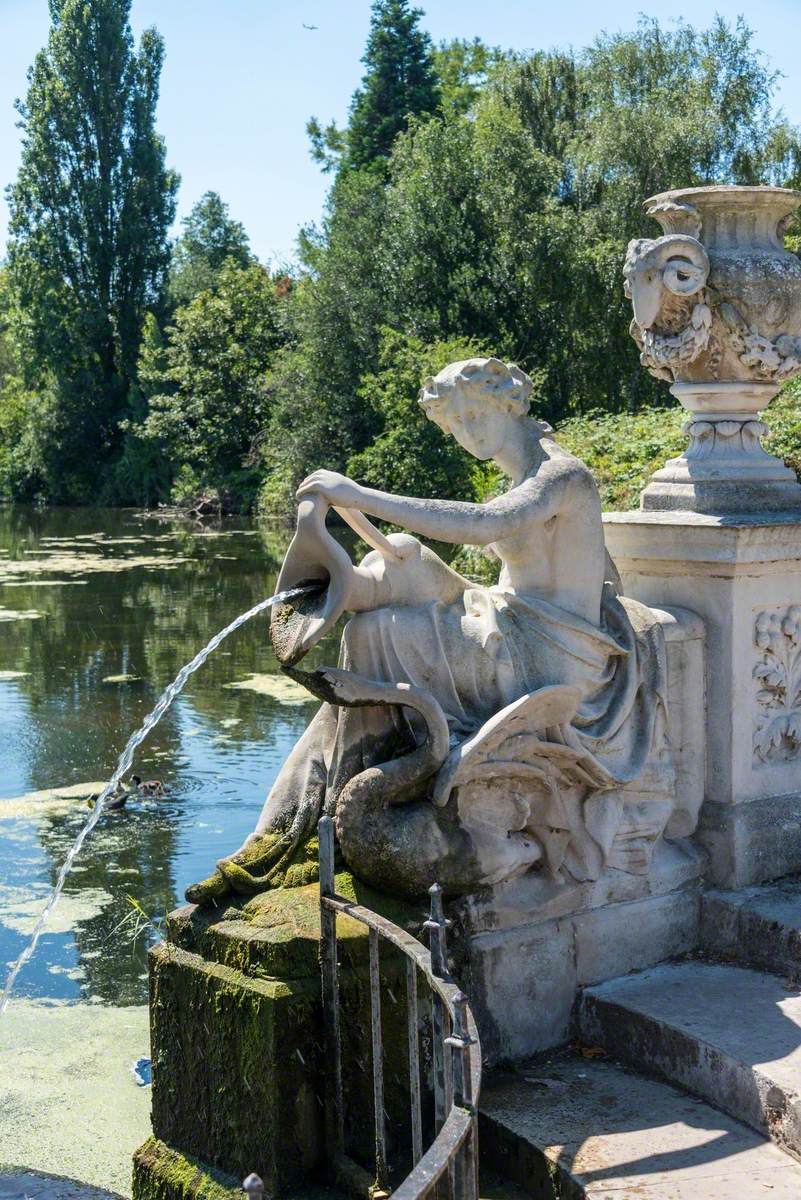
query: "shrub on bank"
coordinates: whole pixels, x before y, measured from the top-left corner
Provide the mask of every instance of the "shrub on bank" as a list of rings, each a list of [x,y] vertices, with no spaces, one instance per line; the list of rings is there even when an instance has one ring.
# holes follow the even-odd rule
[[[593,473],[599,487],[603,508],[608,511],[638,508],[639,494],[653,472],[669,458],[679,454],[687,442],[681,430],[688,415],[679,405],[662,408],[647,407],[633,413],[608,413],[597,411],[567,419],[559,425],[556,435],[561,445],[584,461]],[[796,381],[784,388],[771,405],[766,415],[771,432],[765,443],[766,450],[780,457],[801,476],[801,381]]]

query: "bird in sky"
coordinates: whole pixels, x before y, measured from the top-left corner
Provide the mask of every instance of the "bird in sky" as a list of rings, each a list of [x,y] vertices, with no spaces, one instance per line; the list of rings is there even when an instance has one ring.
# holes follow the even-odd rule
[[[307,30],[312,31],[317,30],[319,26],[302,23],[302,27]]]

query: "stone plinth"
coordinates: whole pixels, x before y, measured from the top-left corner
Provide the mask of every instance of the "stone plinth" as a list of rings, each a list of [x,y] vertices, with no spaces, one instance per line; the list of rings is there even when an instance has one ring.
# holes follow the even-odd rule
[[[698,836],[710,855],[710,879],[719,886],[738,887],[767,880],[801,869],[801,510],[793,513],[717,517],[688,512],[636,512],[605,515],[606,546],[620,571],[625,593],[653,606],[678,605],[690,607],[704,618],[707,639],[705,799]]]
[[[453,904],[448,913],[455,919],[451,939],[456,957],[456,973],[470,1001],[480,1031],[483,1057],[491,1063],[518,1059],[568,1040],[574,1003],[582,986],[615,977],[693,950],[698,942],[700,885],[706,858],[690,841],[659,841],[647,874],[637,875],[608,868],[596,882],[565,884],[534,872]]]
[[[221,1197],[253,1170],[264,1180],[266,1195],[283,1196],[308,1185],[322,1170],[324,1151],[324,1104],[319,965],[319,893],[316,885],[266,892],[240,907],[204,912],[190,905],[170,915],[166,940],[150,952],[151,1047],[153,1063],[152,1137],[135,1155],[134,1200],[190,1200],[201,1180],[208,1195]],[[344,1073],[350,1091],[348,1140],[351,1153],[370,1162],[372,1130],[367,929],[348,917],[338,918]],[[405,1074],[406,1019],[401,967],[393,952],[382,951],[386,1098],[390,1137],[402,1137],[406,1109],[399,1115],[399,1085]],[[426,913],[379,896],[342,873],[336,877],[339,891],[419,934]]]

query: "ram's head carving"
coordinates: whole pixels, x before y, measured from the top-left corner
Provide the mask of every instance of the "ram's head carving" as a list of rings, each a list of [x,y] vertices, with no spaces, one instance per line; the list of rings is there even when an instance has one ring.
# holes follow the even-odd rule
[[[674,234],[654,239],[635,239],[629,243],[624,267],[625,295],[632,300],[635,323],[644,331],[652,328],[666,303],[673,296],[687,298],[701,291],[706,284],[710,267],[707,253],[699,241],[686,235]]]

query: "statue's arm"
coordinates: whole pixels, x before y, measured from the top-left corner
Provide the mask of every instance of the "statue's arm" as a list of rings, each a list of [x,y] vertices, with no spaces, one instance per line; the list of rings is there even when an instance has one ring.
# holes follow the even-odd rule
[[[450,543],[484,545],[508,538],[533,519],[545,520],[561,511],[571,486],[572,472],[546,463],[537,475],[502,496],[482,504],[454,501],[404,497],[361,486],[332,472],[316,472],[299,488],[299,496],[315,491],[321,491],[336,507],[355,508],[378,519],[398,525],[423,537]]]

